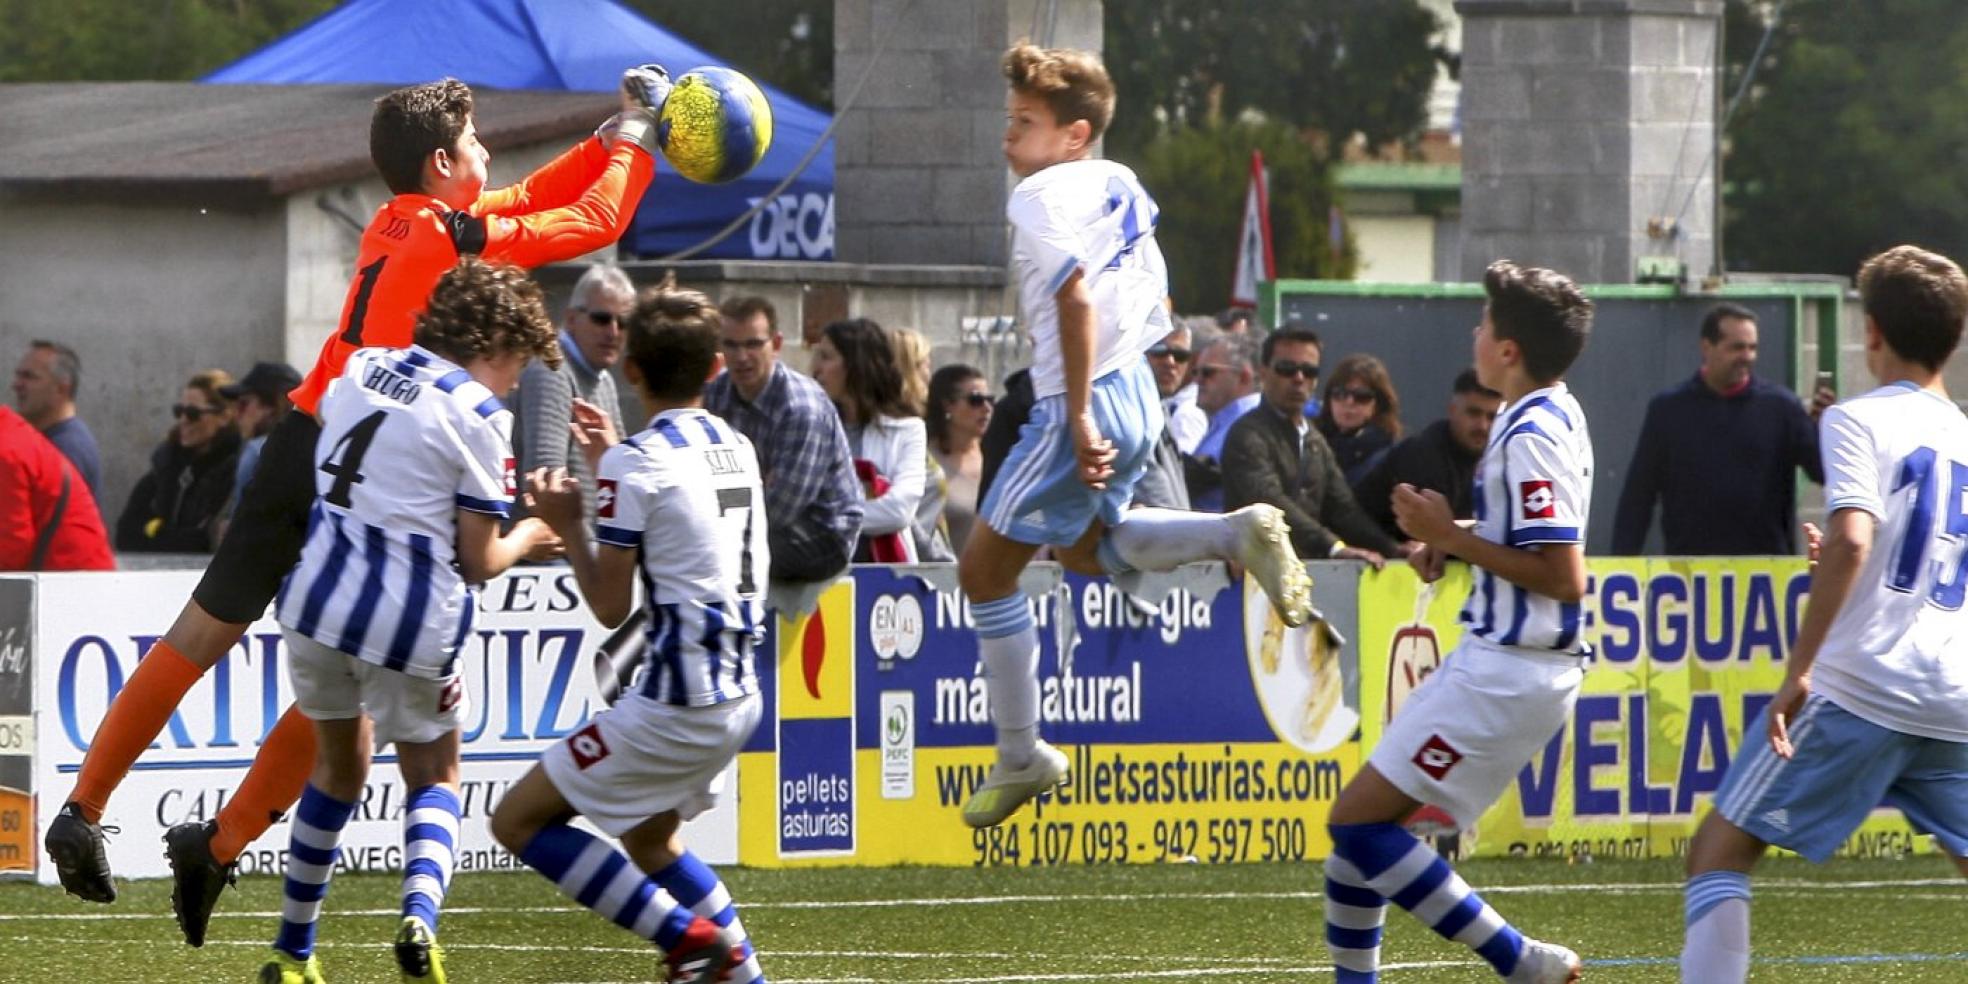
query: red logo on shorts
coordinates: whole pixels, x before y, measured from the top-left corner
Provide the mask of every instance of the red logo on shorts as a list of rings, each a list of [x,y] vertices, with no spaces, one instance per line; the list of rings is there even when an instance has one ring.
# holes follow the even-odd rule
[[[617,495],[617,480],[604,478],[597,481],[596,501],[598,518],[614,518]]]
[[[446,683],[439,696],[438,705],[438,713],[444,713],[450,711],[459,704],[463,696],[462,678],[454,676]]]
[[[610,753],[595,723],[591,723],[568,738],[569,747],[578,768],[584,771],[607,757]]]
[[[1431,735],[1412,760],[1415,765],[1432,778],[1438,781],[1444,780],[1453,767],[1463,759],[1463,755],[1438,735]]]
[[[1520,499],[1522,506],[1522,515],[1525,520],[1546,519],[1555,518],[1555,496],[1550,480],[1531,480],[1520,482]]]
[[[509,497],[516,495],[517,491],[516,480],[516,458],[508,457],[504,462],[503,482],[505,495]]]

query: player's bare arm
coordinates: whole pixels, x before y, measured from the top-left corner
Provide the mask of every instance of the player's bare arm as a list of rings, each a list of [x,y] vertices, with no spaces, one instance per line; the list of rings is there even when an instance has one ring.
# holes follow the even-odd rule
[[[1094,308],[1081,271],[1075,271],[1055,294],[1059,314],[1060,338],[1066,387],[1066,401],[1081,481],[1095,489],[1104,489],[1113,472],[1112,465],[1116,453],[1111,443],[1102,435],[1090,409],[1093,364],[1096,349]]]
[[[1564,602],[1578,602],[1585,594],[1588,573],[1579,544],[1544,544],[1524,549],[1486,540],[1455,522],[1450,505],[1442,494],[1403,483],[1392,493],[1395,516],[1404,531],[1432,549],[1477,565],[1527,590]],[[1437,577],[1440,573],[1440,558],[1431,558]]]
[[[560,540],[547,525],[536,518],[523,519],[504,535],[500,535],[498,517],[462,509],[458,513],[458,561],[461,572],[468,582],[482,583],[502,573],[520,560],[547,560],[557,556],[561,548]]]
[[[633,588],[636,572],[636,549],[594,544],[587,532],[578,482],[562,468],[539,468],[528,474],[529,502],[534,515],[560,534],[565,545],[565,556],[573,570],[582,595],[599,622],[612,630],[626,620],[635,605]]]
[[[1829,518],[1811,578],[1810,595],[1796,642],[1786,666],[1785,680],[1771,703],[1767,738],[1774,752],[1787,759],[1795,752],[1787,727],[1811,689],[1811,669],[1834,620],[1847,599],[1869,555],[1878,522],[1870,513],[1857,509],[1839,509]]]

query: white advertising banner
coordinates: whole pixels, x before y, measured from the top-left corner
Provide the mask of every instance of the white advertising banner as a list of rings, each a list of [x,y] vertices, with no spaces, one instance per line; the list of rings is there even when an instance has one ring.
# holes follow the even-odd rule
[[[463,738],[462,818],[457,871],[512,870],[521,867],[487,832],[488,815],[506,789],[530,768],[540,751],[576,730],[600,707],[593,664],[606,632],[585,610],[567,568],[521,568],[489,583],[481,593],[479,616],[459,658],[470,702]],[[169,627],[198,580],[198,571],[38,574],[33,619],[35,701],[33,792],[41,825],[52,817],[73,786],[86,749],[110,700],[129,677],[142,653]],[[262,739],[291,701],[282,635],[271,617],[253,623],[245,638],[191,690],[156,742],[138,761],[109,804],[103,822],[122,828],[108,840],[108,859],[118,877],[168,876],[160,838],[172,824],[213,817],[243,777]],[[401,868],[401,815],[406,794],[390,749],[378,755],[359,807],[343,838],[343,870],[393,870]],[[683,829],[692,849],[713,865],[737,861],[737,777],[728,773],[721,803]],[[239,861],[242,872],[278,872],[283,867],[289,826],[284,821],[267,832]],[[44,858],[37,879],[53,884],[56,875]]]

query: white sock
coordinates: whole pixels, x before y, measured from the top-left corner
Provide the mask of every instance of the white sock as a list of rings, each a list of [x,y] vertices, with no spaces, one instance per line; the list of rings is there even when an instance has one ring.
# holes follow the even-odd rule
[[[1100,541],[1099,554],[1102,565],[1111,573],[1122,574],[1138,571],[1168,571],[1191,562],[1234,559],[1236,528],[1225,515],[1157,508],[1127,510],[1123,522],[1108,529]]]
[[[1013,769],[1030,763],[1038,741],[1039,689],[1037,678],[1039,644],[1028,601],[1022,593],[973,606],[992,717],[997,731],[998,760]]]
[[[1688,886],[1687,925],[1681,960],[1681,980],[1686,984],[1741,984],[1747,979],[1750,961],[1750,916],[1747,877],[1736,872],[1710,872],[1691,879]]]

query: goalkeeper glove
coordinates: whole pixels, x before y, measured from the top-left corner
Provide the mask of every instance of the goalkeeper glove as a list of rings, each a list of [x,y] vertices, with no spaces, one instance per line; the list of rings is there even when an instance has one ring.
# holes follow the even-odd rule
[[[668,73],[662,66],[652,63],[630,68],[623,73],[620,88],[624,113],[633,110],[645,111],[653,116],[659,113],[672,88]]]
[[[649,111],[637,109],[624,111],[603,124],[595,133],[605,147],[611,151],[625,141],[637,144],[654,157],[658,152],[656,139],[657,123],[655,116]]]

